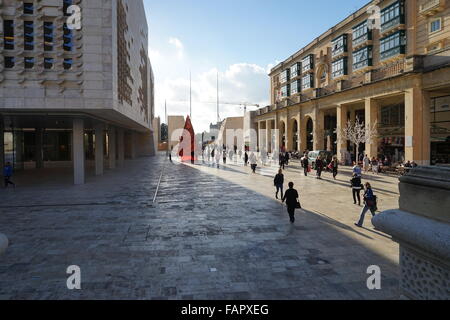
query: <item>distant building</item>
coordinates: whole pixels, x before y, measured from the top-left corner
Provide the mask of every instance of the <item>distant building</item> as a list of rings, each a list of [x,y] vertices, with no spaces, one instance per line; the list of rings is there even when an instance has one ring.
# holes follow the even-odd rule
[[[180,143],[180,139],[183,135],[183,131],[186,123],[185,117],[183,116],[169,116],[168,119],[168,144],[169,150],[173,150],[171,149],[174,148]]]

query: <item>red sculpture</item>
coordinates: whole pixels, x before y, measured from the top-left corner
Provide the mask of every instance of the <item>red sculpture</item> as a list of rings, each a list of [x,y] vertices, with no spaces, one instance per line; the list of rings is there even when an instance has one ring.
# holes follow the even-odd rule
[[[182,137],[180,137],[180,141],[179,154],[180,157],[183,162],[188,161],[194,162],[197,160],[195,154],[195,133],[189,116],[187,116],[187,117]]]

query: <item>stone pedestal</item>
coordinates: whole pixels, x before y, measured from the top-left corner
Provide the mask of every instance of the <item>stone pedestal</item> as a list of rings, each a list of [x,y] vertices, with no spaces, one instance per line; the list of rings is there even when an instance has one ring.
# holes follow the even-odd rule
[[[6,236],[0,233],[0,256],[5,252],[9,244],[8,240]]]
[[[420,167],[413,170],[406,176],[400,178],[400,208],[396,210],[389,210],[375,217],[372,221],[376,228],[392,236],[394,241],[398,242],[400,246],[400,257],[401,277],[400,282],[402,294],[407,298],[425,300],[450,300],[450,168],[428,167]]]

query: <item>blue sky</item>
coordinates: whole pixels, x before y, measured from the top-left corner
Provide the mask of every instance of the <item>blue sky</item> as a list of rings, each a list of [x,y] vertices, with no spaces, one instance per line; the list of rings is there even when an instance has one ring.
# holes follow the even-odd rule
[[[164,99],[169,99],[169,114],[187,114],[189,109],[186,103],[181,102],[189,99],[189,70],[192,74],[194,108],[193,121],[197,131],[205,130],[208,124],[216,119],[215,106],[199,102],[215,101],[215,79],[218,71],[222,88],[221,93],[221,101],[239,102],[243,101],[264,104],[269,102],[269,80],[267,76],[267,70],[276,63],[283,60],[313,40],[318,36],[366,4],[369,0],[317,0],[313,1],[299,0],[170,0],[144,0],[150,32],[150,55],[156,79],[156,104],[157,115],[163,116]],[[240,108],[224,105],[221,109],[221,117],[241,115]]]

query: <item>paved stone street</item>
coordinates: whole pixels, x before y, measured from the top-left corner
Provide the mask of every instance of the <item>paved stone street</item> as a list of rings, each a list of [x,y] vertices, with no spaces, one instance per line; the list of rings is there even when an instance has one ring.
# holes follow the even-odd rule
[[[127,168],[105,173],[104,177],[90,177],[84,186],[73,186],[63,179],[55,183],[47,183],[52,172],[43,171],[39,186],[28,186],[20,175],[16,180],[22,183],[17,189],[0,190],[0,231],[10,238],[10,248],[0,259],[0,299],[398,299],[398,246],[385,235],[373,229],[368,216],[363,230],[354,226],[361,208],[354,206],[349,186],[350,172],[345,168],[337,181],[332,181],[327,173],[323,181],[303,177],[300,168],[295,165],[287,170],[286,179],[297,184],[304,210],[298,211],[296,225],[290,225],[286,210],[274,197],[272,170],[265,168],[256,175],[249,174],[250,169],[233,163],[219,169],[203,164],[165,164],[163,156],[127,161]],[[380,199],[380,210],[398,207],[397,179],[393,177],[369,176]],[[80,265],[82,274],[82,291],[69,291],[66,286],[66,268],[71,265]],[[382,271],[382,290],[371,291],[366,288],[367,268],[371,265],[379,265]],[[164,166],[160,187],[155,204],[153,198]]]

